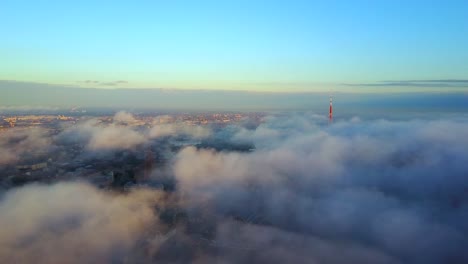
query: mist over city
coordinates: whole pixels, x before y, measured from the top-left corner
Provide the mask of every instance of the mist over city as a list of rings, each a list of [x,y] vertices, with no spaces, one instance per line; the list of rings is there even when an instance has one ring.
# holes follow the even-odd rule
[[[461,1],[208,1],[110,1],[46,2],[6,0],[0,7],[0,166],[0,263],[91,264],[201,263],[412,264],[468,264],[468,33],[468,3]]]
[[[2,226],[0,259],[4,262],[31,263],[39,256],[45,263],[92,263],[96,262],[139,263],[212,263],[282,263],[292,261],[300,263],[462,263],[466,261],[468,192],[467,174],[468,118],[466,114],[449,115],[445,118],[365,119],[358,116],[347,118],[336,117],[330,125],[328,116],[311,112],[241,113],[210,113],[136,114],[120,111],[112,115],[92,116],[81,111],[58,115],[33,115],[4,118],[1,144],[1,185],[0,222]]]

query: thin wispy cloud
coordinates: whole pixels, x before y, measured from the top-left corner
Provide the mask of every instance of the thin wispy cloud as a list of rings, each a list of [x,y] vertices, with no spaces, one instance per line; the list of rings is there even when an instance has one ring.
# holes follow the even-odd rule
[[[113,86],[125,84],[128,84],[129,82],[125,80],[121,80],[111,81],[104,82],[96,80],[87,80],[83,81],[78,81],[78,83],[89,85],[107,86]]]
[[[98,84],[99,82],[100,81],[92,80],[87,80],[83,81],[78,81],[79,83],[94,84]]]
[[[379,87],[426,87],[431,88],[429,87],[442,88],[468,88],[468,79],[431,79],[427,80],[387,80],[371,83],[343,83],[342,85],[348,86],[352,86]]]

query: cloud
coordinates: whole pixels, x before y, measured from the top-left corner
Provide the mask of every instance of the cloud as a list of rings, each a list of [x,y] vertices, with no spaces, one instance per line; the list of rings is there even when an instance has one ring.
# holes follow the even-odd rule
[[[177,123],[155,125],[151,129],[131,127],[127,125],[137,121],[133,115],[124,111],[119,111],[113,118],[112,122],[107,123],[97,119],[88,119],[76,125],[71,126],[65,129],[58,137],[60,142],[81,142],[86,145],[89,150],[93,151],[110,150],[132,149],[149,142],[152,139],[161,137],[178,136],[182,135],[191,138],[199,139],[207,137],[211,135],[211,131],[208,127],[198,126],[193,126]]]
[[[175,158],[156,170],[150,181],[167,180],[176,185],[168,192],[136,189],[132,193],[119,195],[96,189],[84,183],[62,183],[49,186],[28,186],[8,191],[0,199],[0,225],[14,227],[0,231],[0,262],[27,262],[43,254],[45,262],[60,263],[75,259],[80,262],[108,262],[123,260],[133,263],[159,262],[164,263],[288,263],[467,263],[468,255],[465,250],[468,246],[468,184],[466,180],[468,159],[468,118],[467,114],[449,115],[436,119],[428,115],[423,118],[403,120],[368,119],[360,115],[338,120],[328,126],[326,117],[310,113],[280,113],[267,117],[258,125],[230,126],[201,133],[191,126],[184,128],[179,124],[163,124],[147,130],[121,126],[118,122],[132,120],[130,113],[120,112],[111,121],[89,120],[67,129],[53,141],[75,140],[87,146],[89,151],[132,149],[155,138],[173,135],[184,135],[190,138],[207,136],[231,142],[249,142],[255,145],[255,150],[250,152],[219,151],[186,147],[176,153]],[[41,141],[49,135],[37,133],[21,137],[22,149],[47,145]],[[172,151],[170,147],[158,145],[174,142],[176,138],[169,140],[153,140],[161,151]],[[10,137],[3,146],[13,146]],[[121,141],[132,138],[133,133],[138,140]]]
[[[83,81],[79,81],[79,82],[89,84],[96,84],[100,83],[100,81],[92,80],[87,80]]]
[[[0,225],[6,228],[0,229],[0,263],[33,263],[39,261],[45,263],[108,263],[128,257],[151,226],[157,226],[158,221],[154,214],[153,207],[160,199],[161,195],[157,191],[145,190],[140,190],[132,192],[127,195],[115,195],[100,191],[85,183],[62,183],[49,186],[32,185],[12,190],[6,193],[0,201]]]
[[[26,105],[32,107],[51,106],[63,109],[77,107],[91,111],[89,108],[109,109],[135,109],[141,111],[160,110],[211,111],[215,110],[226,111],[247,111],[298,110],[313,111],[317,113],[326,112],[329,92],[286,92],[282,93],[215,90],[160,89],[148,87],[144,89],[132,88],[104,89],[107,87],[95,85],[87,85],[95,88],[81,88],[77,86],[58,85],[0,80],[0,104],[13,107]],[[362,114],[364,110],[369,113],[367,106],[391,108],[395,113],[401,110],[402,102],[421,112],[427,111],[429,109],[438,111],[442,108],[454,112],[467,109],[468,103],[467,97],[461,89],[437,90],[441,93],[433,93],[429,90],[417,93],[375,93],[368,89],[364,92],[357,93],[347,89],[335,93],[337,112],[342,107],[346,107],[346,112],[343,111],[343,115],[353,112],[352,115]],[[360,84],[348,84],[358,86]],[[379,116],[383,114],[379,112]]]
[[[46,129],[38,128],[26,129],[18,128],[8,129],[8,130],[1,133],[0,144],[0,165],[7,165],[16,162],[20,161],[22,159],[26,159],[25,155],[31,155],[41,149],[45,150],[50,146],[51,142],[51,138]]]
[[[114,86],[122,84],[128,84],[128,81],[120,80],[116,81],[106,82],[100,82],[99,85],[104,86]]]
[[[431,79],[427,80],[401,80],[389,81],[389,80],[372,83],[346,83],[342,85],[349,86],[368,86],[377,87],[381,86],[386,87],[429,87],[444,88],[442,87],[451,88],[463,88],[468,87],[468,80],[462,79]]]
[[[128,84],[128,81],[122,80],[113,81],[109,81],[105,82],[96,80],[86,80],[84,81],[78,81],[78,83],[83,83],[89,85],[109,86],[115,86],[121,84]]]
[[[325,128],[313,117],[289,117],[274,118],[254,131],[242,135],[256,144],[257,150],[252,153],[228,153],[186,148],[178,154],[174,167],[179,191],[189,207],[213,210],[216,214],[252,222],[253,228],[241,236],[233,245],[255,246],[244,241],[255,241],[259,235],[254,232],[257,225],[272,227],[265,236],[272,236],[279,253],[274,259],[295,259],[302,263],[306,259],[320,263],[342,263],[343,259],[333,260],[333,253],[321,260],[320,252],[310,253],[289,247],[289,233],[304,237],[304,241],[311,240],[310,249],[320,245],[319,240],[334,253],[341,247],[348,249],[355,247],[359,253],[353,252],[347,262],[361,263],[368,253],[377,258],[369,263],[420,263],[467,262],[468,256],[463,250],[468,246],[467,220],[465,212],[468,208],[466,172],[468,140],[461,135],[468,134],[468,122],[446,120],[378,121],[359,120],[342,121]],[[262,258],[263,250],[251,252],[252,258],[259,262],[267,260]],[[277,133],[263,133],[265,126]],[[256,135],[266,135],[268,144]],[[231,237],[224,243],[228,243],[236,238]],[[297,120],[286,125],[291,118]],[[238,236],[243,232],[234,231]]]
[[[41,112],[55,112],[59,110],[60,110],[60,108],[51,106],[35,106],[21,105],[19,106],[0,106],[0,111],[3,112],[29,112],[27,113],[33,112],[33,111],[37,113],[38,111]]]
[[[468,83],[468,79],[431,79],[427,80],[411,80],[399,81],[402,82],[419,82],[436,83]],[[393,82],[388,80],[386,81],[383,82]]]
[[[218,248],[219,254],[235,263],[342,263],[401,263],[396,259],[374,249],[350,242],[332,242],[319,238],[286,231],[270,226],[263,226],[247,224],[242,224],[232,221],[226,221],[218,226],[216,239],[211,242],[211,245]]]
[[[67,128],[58,137],[60,141],[69,143],[73,142],[77,143],[82,142],[86,145],[88,149],[93,151],[108,150],[131,149],[141,144],[145,143],[147,139],[144,134],[137,131],[128,126],[111,123],[106,124],[96,119],[91,119]],[[119,114],[116,119],[121,120],[121,118],[129,118],[129,116],[125,114]]]
[[[88,148],[92,150],[124,149],[129,149],[145,142],[146,142],[146,138],[139,133],[127,127],[119,126],[113,124],[108,126],[93,130],[90,140],[88,144]]]
[[[113,118],[114,122],[121,123],[132,123],[136,121],[135,117],[131,114],[125,111],[120,111],[116,113]]]
[[[310,114],[308,118],[298,115],[290,115],[286,118],[279,116],[269,116],[265,118],[264,122],[254,129],[248,129],[241,127],[233,136],[233,141],[250,142],[254,142],[256,146],[268,148],[276,147],[278,143],[282,143],[282,140],[296,136],[300,136],[307,132],[320,129],[320,126],[329,121],[325,116],[314,114]]]

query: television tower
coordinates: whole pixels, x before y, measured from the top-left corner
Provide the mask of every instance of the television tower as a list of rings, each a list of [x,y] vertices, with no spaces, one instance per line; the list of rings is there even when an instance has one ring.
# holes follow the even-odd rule
[[[330,94],[330,98],[329,111],[329,123],[332,123],[333,121],[333,112],[332,101],[332,97]]]

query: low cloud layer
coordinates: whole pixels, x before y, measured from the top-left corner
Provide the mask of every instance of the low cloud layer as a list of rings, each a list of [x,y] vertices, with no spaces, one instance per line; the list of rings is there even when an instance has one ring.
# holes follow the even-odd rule
[[[65,130],[60,136],[64,141],[76,141],[85,143],[87,148],[92,151],[109,150],[115,150],[130,149],[138,145],[146,142],[146,138],[143,133],[141,133],[127,126],[119,124],[121,123],[102,123],[101,121],[94,119],[87,120],[77,125],[72,126]],[[118,118],[130,118],[128,117],[123,117],[118,114]]]
[[[132,114],[125,111],[120,111],[116,113],[113,118],[114,122],[121,123],[132,123],[136,121],[135,117]]]
[[[127,112],[122,111],[116,113],[113,118],[111,123],[105,123],[96,119],[87,120],[71,127],[63,132],[61,136],[70,140],[80,140],[86,142],[87,148],[92,151],[125,150],[134,148],[142,144],[148,143],[153,139],[164,137],[172,137],[183,136],[196,139],[205,138],[211,135],[211,129],[206,126],[200,126],[177,123],[157,124],[150,127],[132,127],[126,125],[135,123],[137,121],[133,115]]]
[[[87,184],[81,183],[62,183],[49,186],[32,185],[7,192],[0,202],[0,225],[4,228],[0,228],[0,263],[34,263],[38,261],[42,263],[102,263],[119,262],[131,255],[139,241],[151,226],[157,226],[157,220],[152,207],[160,200],[160,195],[157,191],[143,190],[119,196],[102,192]]]
[[[17,165],[23,162],[29,163],[37,161],[35,156],[42,156],[39,160],[44,161],[43,157],[48,153],[60,150],[66,154],[71,151],[67,148],[73,145],[80,148],[84,147],[85,153],[99,154],[100,153],[113,153],[121,151],[135,151],[139,149],[143,146],[147,146],[153,144],[155,140],[162,138],[166,141],[172,140],[179,137],[198,140],[209,137],[212,133],[210,126],[190,125],[182,123],[169,123],[157,124],[145,123],[137,119],[130,113],[123,111],[119,111],[110,119],[88,118],[84,118],[74,123],[64,124],[57,133],[53,130],[41,127],[29,129],[25,128],[13,128],[3,131],[0,140],[0,165]]]
[[[42,254],[46,262],[57,263],[76,259],[80,262],[101,262],[126,261],[134,263],[160,262],[165,263],[394,263],[467,263],[468,255],[465,250],[468,246],[468,151],[468,117],[463,115],[434,119],[428,117],[401,121],[355,117],[336,121],[330,125],[324,116],[308,113],[275,114],[264,119],[260,125],[229,126],[216,130],[167,124],[141,129],[121,125],[134,119],[130,114],[122,112],[106,123],[95,120],[88,120],[56,136],[55,141],[77,140],[85,143],[89,151],[112,149],[118,151],[182,136],[195,139],[206,137],[229,142],[254,144],[255,149],[243,152],[197,148],[193,146],[180,149],[164,168],[156,168],[151,180],[157,181],[158,177],[173,178],[175,186],[171,191],[136,189],[127,194],[114,194],[83,183],[64,183],[48,186],[32,185],[7,191],[0,199],[0,225],[13,227],[0,232],[0,262],[28,262]],[[21,151],[26,152],[30,146],[43,146],[50,140],[48,134],[22,136]],[[2,149],[8,149],[13,137],[2,142]]]
[[[356,247],[363,253],[381,257],[369,263],[427,263],[466,262],[468,258],[464,250],[468,245],[468,229],[466,213],[468,209],[468,184],[466,180],[468,159],[468,141],[463,135],[468,134],[468,123],[444,120],[392,122],[383,120],[366,122],[355,119],[351,122],[340,122],[325,128],[315,125],[314,117],[295,117],[295,122],[275,118],[250,133],[251,141],[256,142],[258,137],[263,139],[255,152],[247,154],[225,153],[187,148],[180,152],[174,167],[180,191],[192,207],[210,207],[219,214],[230,215],[255,222],[267,224],[279,234],[286,232],[284,236],[279,235],[274,239],[280,243],[288,244],[288,232],[323,241],[328,245],[338,248],[349,242],[346,248]],[[362,263],[363,255],[353,252],[352,263]],[[345,260],[335,261],[330,257],[317,263],[341,263]],[[313,259],[319,257],[309,251],[303,257]],[[244,241],[255,241],[257,235],[253,232],[247,232],[252,236]],[[242,131],[236,137],[248,138],[249,133]]]
[[[437,88],[468,88],[468,80],[464,79],[429,79],[425,80],[402,80],[384,81],[373,83],[355,83],[357,84],[348,83],[343,85],[350,86],[364,86],[378,87],[382,86],[391,87],[425,87],[430,88],[428,87]]]
[[[50,146],[51,141],[51,137],[45,129],[38,128],[28,129],[24,129],[17,128],[13,129],[10,129],[4,132],[2,132],[0,140],[0,166],[9,164],[15,162],[21,161],[21,158],[27,158],[28,154],[38,149],[42,149],[47,150]]]
[[[128,87],[129,84],[121,83],[114,86],[103,86],[86,84],[97,88],[80,88],[76,86],[57,85],[14,81],[0,80],[0,105],[7,106],[0,109],[3,112],[25,106],[32,109],[44,106],[52,106],[53,108],[70,109],[74,107],[90,110],[90,108],[122,109],[155,110],[211,111],[215,110],[228,111],[312,110],[318,113],[326,114],[329,92],[329,88],[314,89],[309,92],[293,92],[289,93],[233,91],[225,90],[194,90],[150,88],[146,89],[126,88],[106,89],[106,88],[122,86]],[[374,107],[385,107],[397,111],[401,110],[402,102],[406,105],[424,111],[429,108],[438,110],[442,108],[457,111],[462,108],[465,112],[468,107],[467,84],[464,80],[438,83],[430,82],[422,83],[418,82],[406,83],[397,80],[390,82],[336,84],[334,95],[337,102],[336,106],[346,107],[346,114],[361,112],[370,104]],[[370,87],[393,86],[393,90],[404,91],[404,93],[388,93]],[[437,88],[437,93],[428,92],[430,87],[445,87],[444,92]],[[285,83],[281,90],[288,90],[289,84]],[[385,113],[379,112],[379,116]]]

